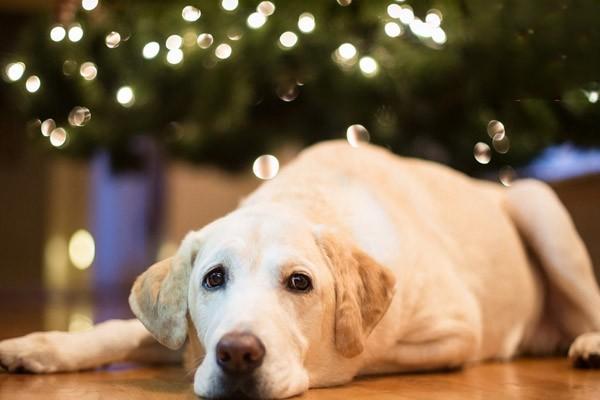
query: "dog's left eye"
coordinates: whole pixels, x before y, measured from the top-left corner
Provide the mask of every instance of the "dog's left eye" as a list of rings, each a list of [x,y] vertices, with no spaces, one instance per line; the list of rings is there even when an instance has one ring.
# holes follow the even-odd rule
[[[312,288],[312,283],[310,277],[304,274],[300,273],[294,273],[288,278],[287,285],[288,289],[300,292],[309,292]]]
[[[204,276],[203,281],[203,286],[208,289],[214,289],[218,287],[223,286],[225,282],[225,269],[220,265],[210,271]]]

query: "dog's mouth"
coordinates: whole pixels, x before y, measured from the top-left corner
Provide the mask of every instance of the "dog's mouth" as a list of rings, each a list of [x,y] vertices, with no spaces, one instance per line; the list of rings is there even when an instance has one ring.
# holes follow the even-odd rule
[[[249,377],[227,377],[222,380],[223,394],[220,398],[227,399],[238,399],[242,400],[251,399],[260,399],[264,397],[260,388],[260,384],[257,378],[254,375]]]

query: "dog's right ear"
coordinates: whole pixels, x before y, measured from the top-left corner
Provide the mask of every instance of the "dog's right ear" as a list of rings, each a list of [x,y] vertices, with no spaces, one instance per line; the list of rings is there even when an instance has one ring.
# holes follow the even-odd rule
[[[192,232],[186,236],[176,255],[153,265],[145,272],[136,279],[129,297],[129,304],[134,314],[160,343],[171,349],[179,349],[185,341],[187,333],[187,323],[186,316],[188,307],[187,302],[189,278],[193,262],[198,251],[199,243],[196,233]]]

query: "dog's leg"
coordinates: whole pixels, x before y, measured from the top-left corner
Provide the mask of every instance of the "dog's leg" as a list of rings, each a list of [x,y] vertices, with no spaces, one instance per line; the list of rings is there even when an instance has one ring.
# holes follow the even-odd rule
[[[564,339],[571,341],[576,338],[570,349],[569,354],[578,365],[592,364],[600,360],[600,292],[594,276],[590,258],[581,239],[578,234],[568,213],[554,192],[544,183],[533,180],[524,180],[517,183],[507,191],[506,200],[507,209],[521,234],[534,252],[548,281],[550,305]]]
[[[142,324],[136,319],[130,320],[110,320],[94,326],[91,330],[79,332],[38,332],[17,338],[0,341],[0,366],[10,371],[26,371],[38,373],[45,373],[82,370],[98,367],[109,363],[122,361],[145,362],[175,362],[182,357],[179,353],[165,348],[158,344]]]

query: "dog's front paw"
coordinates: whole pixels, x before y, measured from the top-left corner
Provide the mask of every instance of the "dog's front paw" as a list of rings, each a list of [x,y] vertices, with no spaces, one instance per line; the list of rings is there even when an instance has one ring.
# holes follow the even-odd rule
[[[573,360],[575,368],[600,368],[600,332],[591,332],[578,336],[569,349],[569,357]]]
[[[0,367],[12,372],[50,373],[62,370],[64,363],[60,354],[60,332],[40,332],[30,334],[26,336],[5,340],[0,342]]]

